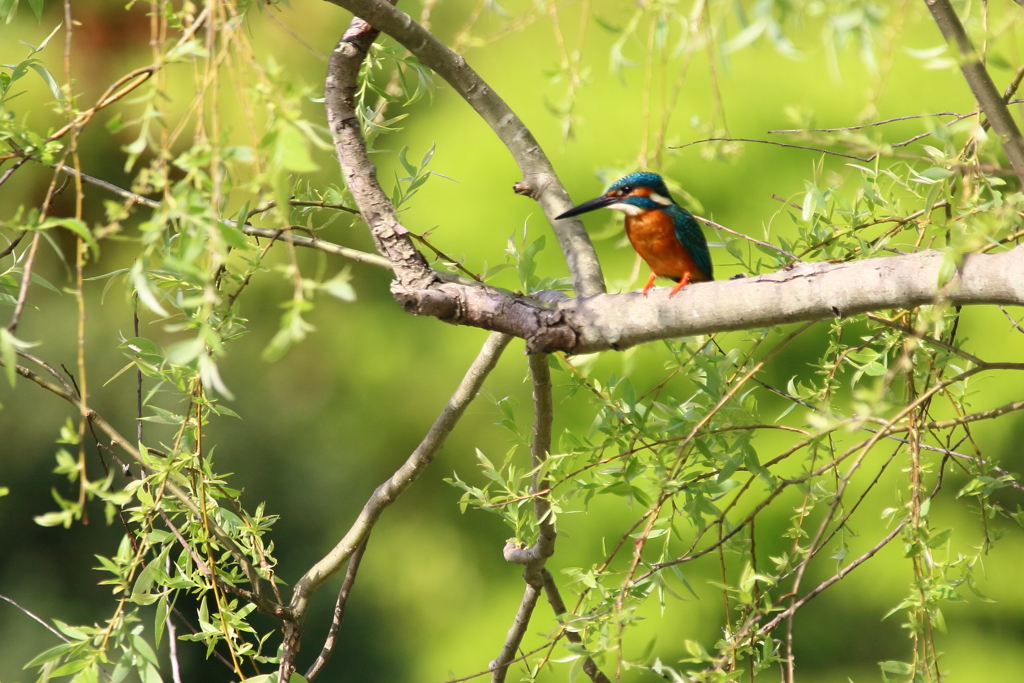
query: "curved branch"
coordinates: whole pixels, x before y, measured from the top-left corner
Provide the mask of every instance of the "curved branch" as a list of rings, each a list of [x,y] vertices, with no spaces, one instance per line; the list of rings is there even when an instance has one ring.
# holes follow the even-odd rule
[[[553,219],[571,207],[572,203],[539,144],[527,127],[509,107],[467,63],[464,58],[452,51],[405,13],[380,0],[328,0],[356,15],[404,46],[423,64],[445,79],[473,108],[492,129],[512,155],[524,177],[514,187],[515,193],[527,195],[539,202],[552,227],[568,264],[576,293],[581,296],[595,295],[606,291],[595,251],[581,220],[575,218],[557,221]],[[371,166],[363,172],[373,173]]]
[[[554,304],[509,295],[490,288],[444,283],[423,291],[405,292],[398,298],[408,312],[436,317],[451,323],[501,331],[527,340],[527,352],[589,353],[606,350],[620,350],[649,341],[848,316],[880,309],[911,308],[944,300],[956,305],[1003,304],[1024,305],[1024,246],[999,254],[968,254],[953,281],[941,289],[938,285],[940,272],[947,257],[938,250],[900,256],[871,258],[849,263],[804,263],[770,274],[734,280],[697,283],[670,297],[666,287],[655,291],[648,297],[631,293],[562,300]]]
[[[406,289],[423,289],[431,286],[436,278],[424,258],[415,248],[407,230],[398,220],[393,206],[376,180],[376,169],[369,159],[355,107],[356,91],[359,71],[364,58],[378,32],[361,19],[354,19],[331,54],[325,84],[325,107],[327,120],[345,181],[366,223],[369,227],[378,252],[391,262],[396,276],[392,288],[397,292]]]
[[[375,490],[348,532],[330,552],[318,562],[296,583],[291,604],[297,619],[301,619],[311,594],[331,575],[340,569],[364,540],[384,510],[417,479],[443,445],[447,437],[481,387],[484,380],[494,367],[511,338],[500,334],[491,334],[445,407],[419,445],[397,471]]]

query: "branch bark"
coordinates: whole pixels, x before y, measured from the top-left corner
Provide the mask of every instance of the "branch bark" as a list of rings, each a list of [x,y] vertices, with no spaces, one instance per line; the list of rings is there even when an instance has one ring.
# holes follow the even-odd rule
[[[369,540],[368,534],[350,558],[345,578],[337,598],[331,626],[321,652],[315,661],[306,672],[305,677],[306,681],[312,681],[320,674],[333,652],[337,635],[344,617],[348,599],[353,588],[361,561]]]
[[[431,315],[451,323],[501,331],[525,339],[529,353],[561,351],[578,354],[622,349],[656,340],[849,316],[874,310],[911,308],[944,300],[955,305],[1024,304],[1024,246],[999,254],[968,254],[953,280],[943,288],[938,286],[940,272],[947,257],[939,251],[926,251],[909,255],[873,258],[843,264],[805,263],[774,273],[744,279],[693,284],[670,298],[665,287],[645,297],[638,293],[607,295],[547,302],[537,299],[511,296],[496,289],[443,283],[425,290],[405,292],[398,298],[406,310],[417,315]]]

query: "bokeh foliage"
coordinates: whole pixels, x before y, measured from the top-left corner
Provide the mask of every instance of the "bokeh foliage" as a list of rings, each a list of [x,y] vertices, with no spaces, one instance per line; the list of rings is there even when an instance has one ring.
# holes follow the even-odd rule
[[[2,466],[0,592],[56,626],[68,645],[4,602],[0,679],[137,677],[149,681],[171,676],[167,606],[179,608],[177,655],[190,680],[228,680],[273,670],[278,622],[254,611],[244,570],[212,530],[224,528],[265,581],[280,577],[282,593],[341,536],[369,493],[417,444],[481,342],[482,333],[407,317],[394,306],[379,268],[244,233],[244,220],[369,251],[373,248],[339,177],[319,100],[327,54],[350,17],[320,2],[75,3],[67,61],[60,2],[0,2],[0,88],[0,220],[4,238],[0,297],[13,325],[0,332],[0,355],[7,371],[0,422]],[[1019,514],[1017,419],[1012,412],[964,425],[956,420],[1020,400],[1018,368],[984,366],[1018,359],[1020,311],[936,306],[816,324],[676,340],[602,356],[550,359],[556,388],[556,443],[546,467],[560,538],[551,563],[587,648],[609,676],[775,680],[791,646],[801,680],[999,680],[1024,665]],[[428,3],[404,6],[468,59],[531,126],[578,200],[628,170],[657,169],[692,210],[807,260],[849,260],[931,247],[947,251],[950,275],[963,253],[1007,249],[1020,232],[1020,193],[923,4],[908,2]],[[529,394],[520,345],[514,344],[431,471],[376,528],[328,676],[341,680],[445,680],[483,670],[499,648],[521,593],[518,568],[501,563],[500,547],[509,534],[529,544],[536,532],[528,488]],[[366,61],[360,111],[382,180],[436,267],[468,271],[511,290],[562,287],[566,273],[537,208],[508,191],[517,171],[484,124],[400,47],[384,38]],[[93,408],[136,444],[136,372],[141,373],[143,472],[67,404],[12,373],[19,351],[66,369]],[[957,5],[1000,88],[1022,63],[1019,6]],[[776,270],[787,256],[723,233],[710,236],[719,277]],[[613,292],[642,282],[616,219],[593,217],[590,224]],[[579,676],[579,648],[558,642],[510,673],[547,681]],[[756,631],[812,589],[867,558],[769,635]],[[545,646],[560,626],[541,605],[523,649]],[[57,164],[155,201],[155,209],[53,169]],[[307,618],[307,658],[329,620],[330,596]],[[191,493],[203,513],[194,516],[166,493],[168,481]]]

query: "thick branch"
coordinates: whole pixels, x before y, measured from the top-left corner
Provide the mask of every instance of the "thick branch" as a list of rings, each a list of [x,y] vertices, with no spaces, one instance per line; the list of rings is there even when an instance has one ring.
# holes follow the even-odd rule
[[[393,289],[424,289],[436,280],[426,261],[414,246],[407,230],[397,219],[394,208],[376,180],[376,168],[369,160],[355,107],[356,89],[359,70],[366,53],[378,33],[363,21],[355,19],[331,53],[325,85],[325,111],[346,184],[370,230],[378,251],[392,263],[396,277]]]
[[[573,219],[555,221],[554,217],[573,206],[541,147],[527,127],[508,106],[464,60],[406,14],[381,0],[328,0],[367,21],[376,29],[387,34],[403,45],[425,65],[442,77],[464,98],[492,129],[509,150],[523,174],[523,179],[513,187],[517,193],[527,195],[539,202],[552,226],[568,264],[576,293],[583,297],[605,292],[604,282],[596,254],[581,220]],[[373,173],[371,165],[365,172]]]
[[[947,42],[959,51],[961,59],[960,67],[963,75],[983,112],[991,123],[993,129],[1000,137],[1004,151],[1013,168],[1019,175],[1024,173],[1024,140],[1007,106],[1006,102],[996,88],[985,66],[981,61],[949,0],[925,0],[935,21]]]
[[[806,263],[771,274],[735,280],[691,284],[670,298],[667,287],[654,291],[648,298],[636,293],[565,299],[553,304],[508,295],[494,289],[445,283],[426,290],[405,293],[399,298],[408,312],[438,317],[448,322],[502,331],[526,339],[528,352],[588,353],[612,349],[619,350],[650,341],[724,331],[750,329],[788,323],[845,317],[873,310],[911,308],[944,300],[956,305],[1001,304],[1024,305],[1024,246],[999,254],[968,254],[954,281],[940,290],[937,284],[945,256],[936,250],[901,256],[873,258],[844,264]]]

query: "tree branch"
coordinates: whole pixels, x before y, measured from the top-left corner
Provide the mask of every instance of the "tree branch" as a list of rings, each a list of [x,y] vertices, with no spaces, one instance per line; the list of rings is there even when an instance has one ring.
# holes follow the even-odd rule
[[[538,538],[531,548],[521,548],[518,543],[510,542],[505,546],[503,554],[506,561],[525,565],[523,577],[527,585],[524,596],[501,653],[491,664],[492,674],[492,683],[503,683],[507,675],[508,667],[522,641],[544,580],[542,575],[546,561],[554,552],[556,534],[550,502],[547,495],[537,493],[550,490],[550,483],[544,471],[544,465],[550,451],[553,417],[553,397],[547,354],[533,354],[528,357],[533,386],[534,420],[531,454],[532,477],[530,491],[533,496],[534,511],[538,526]]]
[[[354,585],[358,570],[369,540],[368,535],[350,558],[345,577],[337,598],[331,626],[323,647],[318,657],[305,674],[305,679],[310,682],[319,675],[332,653],[336,640],[337,633],[343,620],[348,598]]]
[[[540,585],[532,585],[528,580],[522,600],[501,652],[497,658],[491,662],[490,668],[492,675],[492,683],[503,683],[507,675],[508,667],[519,648],[537,602],[541,589]]]
[[[638,293],[605,295],[547,303],[533,299],[512,297],[493,289],[444,283],[425,290],[403,293],[399,298],[407,312],[438,317],[447,322],[501,331],[525,339],[529,353],[561,351],[579,354],[613,349],[618,350],[655,340],[842,317],[880,309],[909,308],[945,300],[955,305],[1003,304],[1024,305],[1024,246],[999,254],[968,254],[953,281],[941,289],[937,286],[946,255],[935,250],[900,256],[871,258],[849,263],[804,263],[770,274],[735,280],[700,283],[685,288],[671,298],[664,287],[645,297]]]
[[[380,0],[328,0],[351,12],[399,42],[423,63],[447,81],[485,121],[509,150],[523,174],[523,179],[515,184],[514,190],[538,201],[552,226],[568,264],[577,295],[588,296],[603,293],[605,288],[596,253],[581,220],[575,218],[557,221],[553,218],[572,207],[572,203],[541,147],[527,127],[483,79],[467,65],[464,58],[452,51],[405,13]],[[374,169],[367,161],[362,172],[372,174]],[[328,112],[333,107],[327,102]]]
[[[285,639],[278,679],[287,682],[294,667],[294,656],[299,640],[299,630],[312,593],[330,576],[341,568],[363,542],[385,509],[420,476],[443,445],[446,438],[480,389],[486,377],[495,366],[501,354],[511,340],[508,335],[491,334],[447,404],[419,445],[396,472],[374,491],[350,529],[332,550],[309,570],[295,585],[291,604],[294,620],[285,623]]]
[[[393,291],[425,289],[431,286],[436,280],[426,261],[413,244],[408,231],[398,220],[394,208],[377,181],[375,167],[370,161],[361,131],[355,103],[358,75],[363,59],[378,32],[362,20],[355,18],[331,54],[325,84],[325,107],[327,120],[345,181],[373,237],[378,252],[392,263],[396,278],[392,285]]]
[[[947,42],[959,51],[961,60],[960,65],[961,71],[980,107],[990,122],[993,129],[1000,138],[1003,148],[1012,167],[1019,174],[1024,174],[1024,139],[1006,104],[1005,100],[996,88],[985,66],[981,61],[964,28],[949,0],[925,0],[927,5],[935,21]]]

